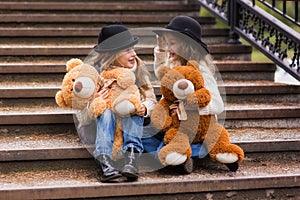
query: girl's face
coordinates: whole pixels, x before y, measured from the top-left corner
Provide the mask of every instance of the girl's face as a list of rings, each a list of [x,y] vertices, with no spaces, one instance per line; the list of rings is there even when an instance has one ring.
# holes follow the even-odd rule
[[[118,55],[117,60],[120,65],[121,66],[125,68],[129,68],[130,69],[134,67],[136,63],[136,53],[133,47],[131,47],[121,51]]]
[[[173,59],[179,59],[178,55],[177,55],[179,51],[180,45],[180,41],[179,43],[178,37],[177,37],[170,33],[166,33],[165,35],[165,39],[167,46],[167,50],[169,53],[170,58]]]

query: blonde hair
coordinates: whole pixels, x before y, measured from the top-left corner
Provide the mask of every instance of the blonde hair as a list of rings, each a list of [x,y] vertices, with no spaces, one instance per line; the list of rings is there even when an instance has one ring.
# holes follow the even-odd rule
[[[180,41],[182,43],[181,46],[179,54],[179,59],[182,65],[186,65],[188,60],[195,60],[204,67],[208,67],[212,74],[215,74],[216,69],[214,64],[212,56],[206,52],[205,51],[202,47],[193,45]]]
[[[113,63],[115,62],[117,58],[118,52],[105,52],[101,53],[97,53],[94,58],[95,62],[94,63],[95,66],[99,68],[100,73],[111,67],[112,67]]]
[[[179,62],[181,66],[182,65],[186,65],[189,60],[194,60],[196,61],[204,67],[208,67],[208,68],[213,75],[215,74],[216,70],[216,68],[213,62],[213,59],[211,55],[200,45],[192,39],[180,33],[170,33],[173,35],[178,38],[180,38],[176,41],[178,42],[180,47],[176,53],[178,57],[178,60],[171,61],[175,63]],[[163,36],[166,37],[166,34]]]
[[[104,71],[109,68],[114,68],[119,66],[117,59],[121,51],[115,51],[113,52],[107,52],[99,53],[95,52],[92,59],[93,65],[98,68],[98,69],[100,73]],[[136,85],[137,85],[139,89],[141,94],[145,97],[145,91],[151,89],[152,87],[147,80],[147,76],[150,80],[150,74],[146,67],[145,63],[137,56],[135,56],[136,60],[136,70],[134,71],[136,78]]]

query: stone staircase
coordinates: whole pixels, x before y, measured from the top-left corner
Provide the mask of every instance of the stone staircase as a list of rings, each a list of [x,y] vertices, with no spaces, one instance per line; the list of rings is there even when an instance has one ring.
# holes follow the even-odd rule
[[[0,7],[0,199],[140,199],[254,199],[299,199],[300,157],[300,86],[274,83],[275,64],[251,61],[252,46],[243,45],[233,45],[227,44],[229,29],[216,28],[216,19],[211,17],[199,17],[199,7],[196,2],[184,0],[157,1],[119,0],[111,2],[103,0],[87,0],[83,1],[59,0],[18,0],[8,1],[0,0]],[[241,146],[245,152],[245,159],[237,172],[230,172],[225,166],[205,160],[196,162],[194,173],[186,175],[181,174],[174,168],[167,168],[152,172],[142,172],[139,181],[130,183],[117,183],[103,184],[98,179],[95,163],[91,155],[81,143],[77,135],[73,120],[72,111],[60,109],[55,103],[54,97],[65,73],[65,62],[74,57],[84,59],[97,42],[97,35],[101,27],[108,24],[121,22],[131,28],[141,39],[136,52],[145,60],[150,71],[153,58],[154,35],[149,31],[148,27],[163,27],[175,16],[181,14],[192,16],[200,22],[203,28],[203,39],[209,45],[209,49],[222,76],[223,82],[220,86],[222,93],[226,92],[226,115],[225,126],[230,132],[231,141]],[[156,95],[160,95],[159,86],[155,86]]]

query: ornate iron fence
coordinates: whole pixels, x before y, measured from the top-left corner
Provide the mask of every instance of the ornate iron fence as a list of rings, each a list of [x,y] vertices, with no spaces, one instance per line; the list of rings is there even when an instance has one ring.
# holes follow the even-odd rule
[[[300,26],[299,19],[299,0],[261,0],[257,0],[257,2],[259,2],[263,4],[267,7],[270,8],[278,14],[291,22]],[[287,10],[287,2],[293,3],[294,5],[291,13],[288,13]],[[257,4],[255,0],[252,0],[253,5]],[[279,6],[281,3],[283,7],[279,8]]]
[[[256,5],[256,1],[242,0],[197,0],[197,2],[211,12],[230,26],[231,30],[231,38],[229,43],[238,43],[239,36],[243,37],[248,42],[264,54],[275,63],[286,71],[298,80],[300,81],[300,37],[300,33],[285,24],[277,18],[276,18],[266,11]],[[272,5],[264,1],[266,0],[256,0],[266,5],[271,9],[278,13],[283,17],[292,22],[295,26],[300,27],[298,16],[298,0],[282,0],[285,9],[286,1],[293,1],[295,5],[295,14],[293,17],[286,15],[286,10],[280,11],[275,7],[275,0],[272,0]]]

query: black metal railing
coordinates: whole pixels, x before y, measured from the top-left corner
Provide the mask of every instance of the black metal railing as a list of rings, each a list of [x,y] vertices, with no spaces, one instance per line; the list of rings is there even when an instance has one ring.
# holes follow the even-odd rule
[[[248,42],[264,54],[275,63],[286,71],[295,78],[300,81],[300,37],[300,33],[284,23],[277,17],[272,16],[270,13],[257,6],[258,2],[267,6],[268,8],[277,13],[283,18],[291,22],[295,27],[300,28],[300,25],[298,17],[298,0],[286,0],[282,0],[283,7],[282,11],[276,7],[275,0],[271,0],[271,4],[263,0],[218,0],[197,0],[198,3],[230,26],[231,30],[231,36],[230,43],[239,43],[238,40],[239,36],[243,37]],[[286,8],[286,1],[293,1],[296,13],[292,16],[287,15]]]
[[[284,18],[297,25],[300,26],[299,17],[299,0],[268,0],[270,1],[264,0],[257,0],[257,2],[259,2],[266,6],[266,7],[270,8],[275,12]],[[288,13],[287,10],[287,4],[288,2],[292,6],[290,10],[292,12]],[[253,5],[256,5],[256,1],[254,0],[252,0]]]

